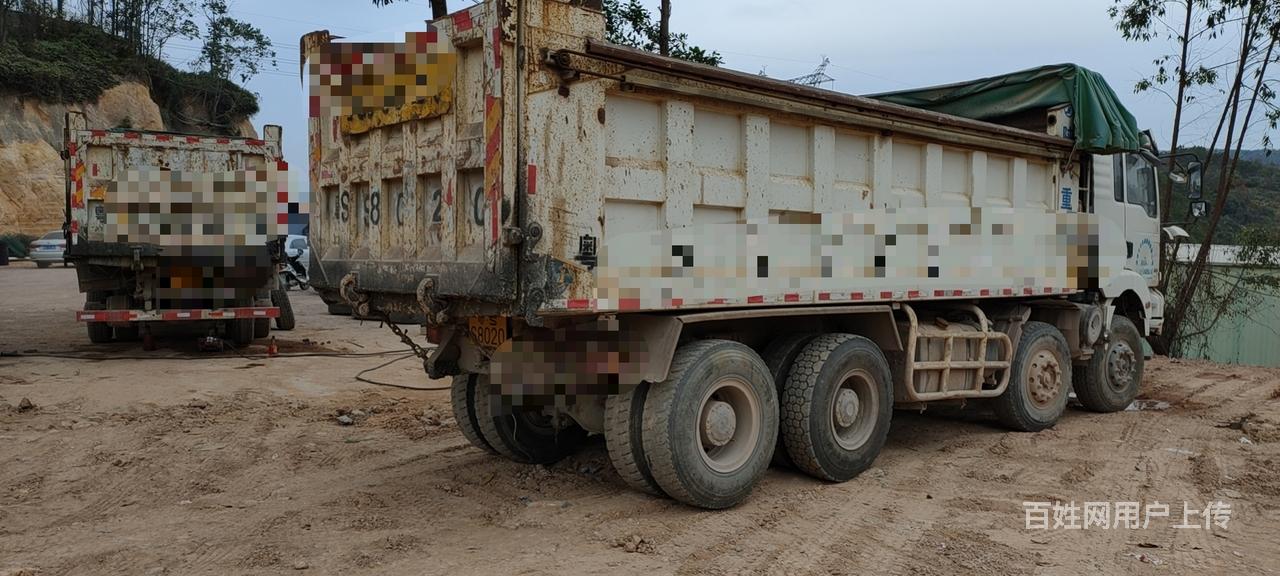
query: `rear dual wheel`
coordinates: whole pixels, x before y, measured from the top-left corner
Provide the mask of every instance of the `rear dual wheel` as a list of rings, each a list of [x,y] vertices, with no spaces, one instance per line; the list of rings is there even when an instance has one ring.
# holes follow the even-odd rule
[[[454,416],[461,431],[471,444],[487,452],[500,455],[517,462],[529,464],[550,464],[558,461],[578,450],[585,441],[588,433],[566,417],[550,415],[543,407],[510,405],[490,388],[487,374],[463,374],[455,377],[451,386],[451,403]]]
[[[774,449],[777,431],[777,397],[768,368],[755,352],[741,343],[722,340],[705,340],[687,344],[676,351],[667,380],[657,384],[643,384],[626,393],[609,398],[606,407],[606,439],[611,460],[624,480],[633,487],[652,494],[664,493],[677,500],[695,506],[714,509],[732,507],[747,497],[767,468]]]
[[[781,399],[782,439],[788,455],[797,468],[816,478],[838,482],[849,480],[870,467],[884,446],[891,422],[893,406],[893,388],[889,365],[880,349],[866,338],[849,334],[824,334],[810,341],[792,363]]]

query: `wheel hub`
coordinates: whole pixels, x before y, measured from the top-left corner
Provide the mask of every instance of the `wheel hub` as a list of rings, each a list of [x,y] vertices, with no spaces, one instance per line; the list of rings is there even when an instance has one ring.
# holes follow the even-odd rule
[[[1126,342],[1118,341],[1112,344],[1108,353],[1107,362],[1108,380],[1114,388],[1121,389],[1128,387],[1133,378],[1136,361],[1136,353]]]
[[[847,428],[853,425],[856,421],[859,410],[859,401],[857,393],[853,390],[848,388],[842,388],[838,393],[835,401],[834,412],[834,417],[838,426],[842,428]]]
[[[1040,351],[1032,358],[1027,373],[1027,384],[1033,401],[1039,405],[1045,405],[1051,403],[1059,394],[1062,384],[1062,376],[1061,367],[1057,358],[1051,353],[1047,351]]]
[[[711,446],[720,447],[724,446],[732,440],[737,428],[737,417],[733,406],[726,402],[712,399],[707,405],[702,433],[704,443]]]

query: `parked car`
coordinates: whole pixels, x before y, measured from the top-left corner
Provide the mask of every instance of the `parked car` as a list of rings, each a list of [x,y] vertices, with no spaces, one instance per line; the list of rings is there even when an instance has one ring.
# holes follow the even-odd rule
[[[63,230],[56,230],[47,233],[39,239],[31,243],[29,250],[29,257],[36,263],[39,268],[46,268],[56,263],[67,265],[64,256],[66,242]]]

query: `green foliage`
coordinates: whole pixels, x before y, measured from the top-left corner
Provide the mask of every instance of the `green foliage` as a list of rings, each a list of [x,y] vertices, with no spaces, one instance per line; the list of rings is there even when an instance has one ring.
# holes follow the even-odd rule
[[[137,55],[129,41],[83,23],[58,21],[45,23],[49,31],[45,37],[23,42],[11,40],[0,45],[0,88],[11,93],[55,103],[94,102],[106,91],[126,79],[146,83],[166,120],[183,120],[183,111],[189,102],[205,106],[215,132],[229,133],[235,123],[256,113],[259,108],[256,96],[228,79],[205,72],[182,71],[157,58]]]
[[[660,25],[647,8],[637,0],[603,0],[603,9],[606,20],[606,39],[610,42],[654,52],[659,52]],[[700,47],[689,44],[687,33],[671,33],[669,40],[670,55],[676,58],[709,65],[717,66],[723,63],[723,58],[718,52],[706,50]]]
[[[261,63],[269,59],[274,67],[275,52],[271,47],[270,39],[258,28],[246,22],[230,17],[226,0],[203,0],[203,7],[208,23],[204,36],[199,63],[207,65],[209,75],[227,80],[236,74],[243,83],[257,74]]]
[[[11,258],[26,258],[29,254],[29,245],[38,238],[26,234],[16,233],[0,235],[0,246],[7,246]]]
[[[1242,151],[1232,187],[1228,194],[1222,216],[1214,238],[1214,244],[1245,245],[1250,238],[1244,236],[1247,229],[1276,228],[1280,218],[1280,164],[1275,163],[1276,156],[1269,157],[1261,150]],[[1180,222],[1188,220],[1186,199],[1180,196],[1181,190],[1175,190],[1171,201],[1170,220]],[[1207,227],[1207,219],[1203,218],[1187,228],[1196,244],[1202,240]],[[1218,182],[1221,167],[1221,161],[1206,162],[1205,182]],[[1211,206],[1217,196],[1212,188],[1206,187],[1206,199]],[[1206,158],[1206,150],[1202,148],[1183,149],[1192,152],[1201,158]]]

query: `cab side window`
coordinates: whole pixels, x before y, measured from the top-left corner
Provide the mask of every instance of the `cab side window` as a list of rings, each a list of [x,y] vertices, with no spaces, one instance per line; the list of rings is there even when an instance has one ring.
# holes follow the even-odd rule
[[[1134,205],[1142,206],[1149,217],[1154,217],[1158,216],[1155,172],[1154,166],[1144,158],[1136,154],[1125,154],[1125,194],[1127,202]]]

